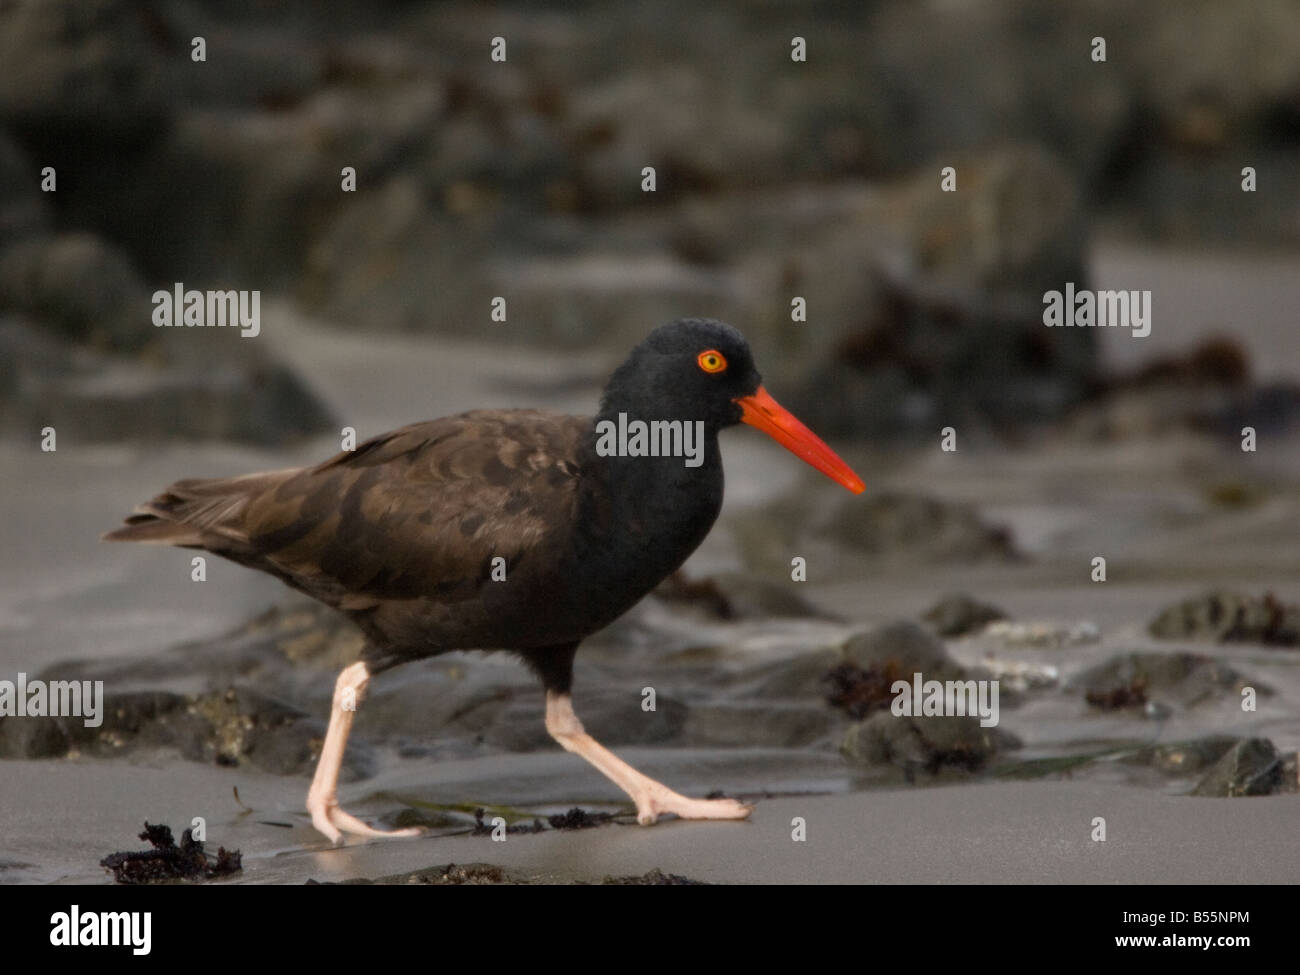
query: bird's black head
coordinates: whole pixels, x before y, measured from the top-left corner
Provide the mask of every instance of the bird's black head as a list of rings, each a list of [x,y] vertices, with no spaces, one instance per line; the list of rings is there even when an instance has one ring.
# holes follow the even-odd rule
[[[655,330],[635,349],[609,380],[601,405],[600,420],[616,420],[621,412],[631,419],[646,421],[665,420],[703,421],[705,429],[715,436],[718,429],[742,422],[761,430],[798,456],[856,494],[864,489],[863,483],[834,452],[763,389],[747,342],[735,328],[714,319],[679,319]]]
[[[622,411],[643,419],[702,419],[708,428],[717,429],[741,422],[743,411],[737,399],[754,394],[762,383],[747,342],[739,331],[722,321],[700,318],[682,318],[659,327],[637,346],[609,380],[602,402],[601,416],[612,416]]]

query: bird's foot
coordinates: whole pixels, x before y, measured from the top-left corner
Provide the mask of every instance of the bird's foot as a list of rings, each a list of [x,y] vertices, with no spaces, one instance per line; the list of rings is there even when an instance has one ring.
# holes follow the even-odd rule
[[[423,832],[418,826],[395,830],[382,830],[371,827],[339,807],[337,797],[333,796],[318,798],[309,796],[307,806],[312,818],[313,825],[335,845],[342,844],[344,833],[371,838],[393,838],[418,836]]]
[[[683,819],[702,820],[736,820],[748,818],[754,806],[730,798],[714,799],[696,799],[684,796],[662,787],[637,797],[637,818],[640,825],[650,825],[656,822],[660,814],[671,813]]]

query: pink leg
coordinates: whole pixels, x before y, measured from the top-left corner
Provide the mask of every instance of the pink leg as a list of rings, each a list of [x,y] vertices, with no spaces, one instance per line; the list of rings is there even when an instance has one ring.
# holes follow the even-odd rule
[[[342,832],[369,837],[398,837],[419,835],[421,831],[418,827],[389,831],[376,830],[343,810],[338,806],[337,791],[339,774],[356,707],[371,677],[364,662],[358,662],[344,669],[337,679],[329,724],[314,778],[307,797],[307,807],[315,827],[335,844],[342,842]]]
[[[636,804],[638,820],[643,826],[653,824],[661,814],[671,813],[685,819],[707,819],[734,820],[748,817],[753,807],[731,799],[694,799],[680,795],[661,783],[644,775],[613,754],[588,735],[573,710],[570,695],[554,692],[547,692],[546,726],[549,733],[567,750],[581,756],[627,793]]]

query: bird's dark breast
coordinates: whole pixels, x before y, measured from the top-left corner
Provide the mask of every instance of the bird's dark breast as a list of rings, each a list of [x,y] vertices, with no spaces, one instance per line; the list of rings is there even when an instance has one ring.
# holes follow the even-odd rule
[[[632,474],[633,487],[626,484],[596,496],[588,508],[577,556],[577,588],[593,616],[600,617],[595,629],[615,620],[678,568],[701,544],[716,520],[722,500],[722,470],[716,463],[700,469],[683,468],[679,459],[644,464]]]

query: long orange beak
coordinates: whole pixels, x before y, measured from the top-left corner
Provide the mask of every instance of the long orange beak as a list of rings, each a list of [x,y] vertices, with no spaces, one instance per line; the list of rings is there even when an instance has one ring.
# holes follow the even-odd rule
[[[856,494],[864,492],[865,484],[823,441],[783,407],[760,386],[754,394],[735,399],[743,409],[742,421],[764,432],[806,462]]]

